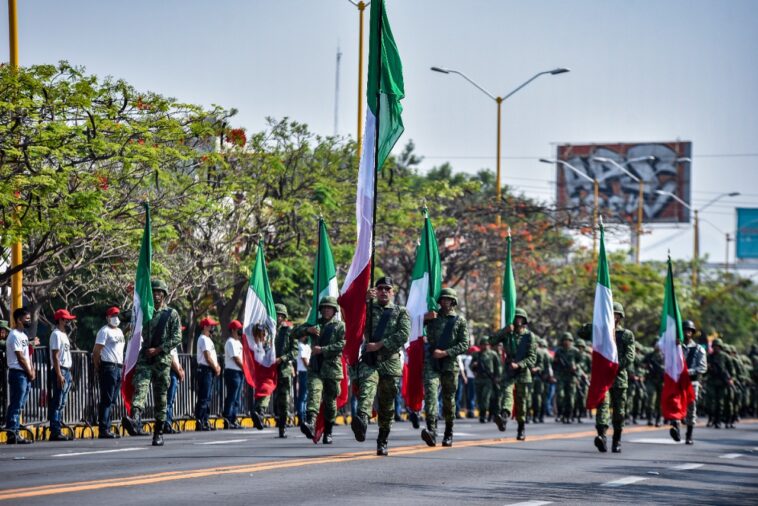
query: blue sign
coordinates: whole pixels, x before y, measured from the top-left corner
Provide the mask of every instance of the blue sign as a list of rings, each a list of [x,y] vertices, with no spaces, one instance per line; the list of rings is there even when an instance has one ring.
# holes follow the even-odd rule
[[[758,259],[758,208],[737,208],[736,258],[740,259]]]

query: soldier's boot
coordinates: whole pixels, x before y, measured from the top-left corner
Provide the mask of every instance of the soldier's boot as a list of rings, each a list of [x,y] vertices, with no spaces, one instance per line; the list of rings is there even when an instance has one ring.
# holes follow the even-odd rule
[[[263,418],[261,414],[255,410],[253,410],[251,414],[251,416],[253,423],[254,427],[258,430],[263,430],[264,427],[263,422]]]
[[[418,429],[420,428],[419,417],[417,412],[415,411],[410,411],[408,417],[414,429]]]
[[[497,427],[500,432],[504,432],[506,430],[507,420],[507,415],[503,412],[496,412],[493,417],[493,420],[497,426]]]
[[[539,418],[539,423],[544,423],[544,414],[541,414]]]
[[[622,428],[614,426],[613,434],[612,439],[612,453],[621,453],[621,442]]]
[[[361,442],[365,441],[365,439],[367,428],[367,422],[366,417],[361,413],[359,413],[351,419],[351,428],[354,434],[356,441]]]
[[[649,414],[647,420],[647,426],[652,426],[654,425],[653,418],[651,414]]]
[[[380,429],[377,439],[377,456],[388,456],[388,441],[389,429]]]
[[[681,441],[680,426],[679,422],[677,421],[673,421],[671,425],[670,432],[669,430],[670,435],[674,441],[679,442]]]
[[[655,421],[655,427],[660,427],[661,425],[661,419],[660,415],[657,415]]]
[[[325,427],[323,436],[322,441],[323,444],[328,445],[332,444],[333,442],[332,432],[333,424],[330,422],[326,423],[325,422]]]
[[[686,445],[692,445],[694,444],[693,437],[693,425],[687,425],[685,440]]]
[[[486,422],[486,417],[484,416],[480,416],[479,419],[479,421],[481,424],[485,424]]]
[[[164,446],[163,433],[163,424],[156,421],[152,441],[152,446]]]
[[[287,417],[286,415],[282,415],[277,418],[278,436],[280,438],[287,438],[286,431]]]
[[[442,446],[447,447],[452,447],[453,443],[453,423],[446,423],[445,429],[443,437]]]
[[[163,433],[166,434],[174,434],[178,432],[171,426],[173,425],[167,422],[164,422],[163,427]]]
[[[713,416],[711,415],[709,415],[708,420],[706,424],[706,427],[712,427],[714,423],[713,420]]]
[[[521,441],[525,440],[525,426],[524,422],[520,421],[518,422],[517,435],[517,440]]]
[[[603,453],[607,453],[607,436],[606,438],[607,427],[597,427],[596,429],[598,434],[595,438],[594,443],[599,452]]]
[[[313,422],[312,415],[308,414],[305,419],[300,426],[301,432],[309,439],[314,439],[314,427]]]
[[[436,439],[437,435],[436,428],[436,424],[434,424],[427,422],[427,428],[423,429],[421,433],[421,436],[428,446],[432,447],[436,446]]]
[[[19,432],[7,432],[7,444],[17,444],[24,445],[33,443],[33,440],[27,439],[21,436]]]
[[[133,409],[132,417],[124,416],[122,419],[122,425],[130,436],[142,436],[147,435],[143,428],[141,417],[141,413],[140,409]]]

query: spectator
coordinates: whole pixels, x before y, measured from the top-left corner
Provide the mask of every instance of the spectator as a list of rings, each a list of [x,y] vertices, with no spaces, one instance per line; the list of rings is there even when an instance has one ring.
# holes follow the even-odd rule
[[[163,433],[174,434],[181,432],[173,427],[174,413],[174,406],[179,384],[185,380],[185,372],[179,360],[178,352],[180,347],[176,347],[169,352],[171,357],[170,376],[170,381],[167,393],[167,411],[166,420]]]
[[[306,405],[306,401],[308,389],[307,376],[308,366],[311,356],[311,347],[308,343],[308,337],[304,336],[299,340],[298,345],[297,373],[298,377],[297,407],[296,411],[300,422],[304,419]]]
[[[209,417],[209,408],[213,387],[213,376],[220,376],[220,367],[218,364],[215,346],[211,337],[215,332],[215,327],[220,324],[211,318],[207,317],[200,321],[201,332],[197,341],[197,400],[195,408],[196,430],[203,431],[211,430],[208,419]]]
[[[31,364],[29,340],[24,330],[31,327],[31,314],[26,308],[18,308],[13,313],[14,328],[10,332],[6,344],[8,376],[9,404],[7,410],[6,430],[8,444],[30,444],[34,441],[26,439],[19,435],[20,423],[20,414],[26,402],[31,385],[37,376]]]
[[[114,306],[106,310],[106,325],[101,328],[97,334],[93,351],[93,362],[95,374],[99,381],[100,395],[98,414],[99,429],[98,434],[98,439],[116,439],[120,437],[117,433],[111,432],[111,411],[119,393],[121,382],[124,352],[124,335],[120,327],[119,308]]]
[[[72,327],[71,322],[77,318],[65,309],[58,309],[54,314],[55,328],[50,337],[50,367],[52,373],[49,378],[51,396],[48,408],[48,416],[50,427],[50,441],[70,441],[71,437],[61,433],[63,411],[71,384],[71,372],[72,360],[68,333]]]
[[[241,341],[241,331],[243,327],[242,323],[237,320],[233,320],[228,327],[230,335],[225,344],[224,359],[225,363],[224,374],[224,378],[226,390],[226,397],[224,401],[223,415],[224,419],[224,428],[235,429],[242,428],[237,420],[240,404],[240,396],[243,384],[243,357],[242,359],[243,347]]]

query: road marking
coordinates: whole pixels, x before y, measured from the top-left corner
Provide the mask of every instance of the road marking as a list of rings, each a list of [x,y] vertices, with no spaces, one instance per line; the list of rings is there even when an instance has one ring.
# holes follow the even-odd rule
[[[704,466],[706,464],[698,463],[687,463],[679,465],[678,465],[671,468],[671,469],[676,470],[691,470],[699,468]]]
[[[633,476],[629,476],[619,479],[605,483],[601,486],[610,487],[618,487],[639,482],[648,479],[645,477]]]
[[[739,458],[743,456],[743,454],[739,453],[727,453],[729,454],[720,455],[719,458],[730,459],[734,459]]]
[[[236,440],[214,441],[209,442],[193,443],[196,445],[218,445],[225,444],[238,443],[248,441],[247,439],[234,439]]]
[[[221,475],[243,474],[282,469],[299,468],[313,465],[350,462],[387,458],[378,456],[372,451],[363,451],[337,454],[323,457],[274,461],[252,464],[206,468],[141,475],[136,475],[80,482],[60,483],[21,488],[0,490],[0,500],[34,497],[122,487],[210,477]],[[460,448],[508,444],[527,444],[531,442],[568,440],[593,437],[597,433],[593,430],[580,432],[538,435],[532,436],[526,443],[517,441],[515,437],[483,439],[459,442],[451,449],[439,446],[429,447],[423,444],[393,448],[390,451],[390,458],[401,456],[440,451],[451,451]],[[637,427],[628,429],[626,433],[644,432],[664,429],[660,428]]]
[[[84,455],[103,454],[109,453],[124,452],[140,450],[144,450],[147,448],[139,447],[135,447],[133,448],[127,448],[108,450],[103,450],[86,452],[66,453],[52,455],[52,457],[67,457]]]
[[[633,439],[628,442],[632,443],[653,444],[661,444],[670,445],[685,444],[682,442],[677,442],[670,438],[641,438],[639,439]]]
[[[531,501],[527,501],[515,503],[512,503],[505,506],[542,506],[554,503],[550,501],[541,501],[533,500]]]

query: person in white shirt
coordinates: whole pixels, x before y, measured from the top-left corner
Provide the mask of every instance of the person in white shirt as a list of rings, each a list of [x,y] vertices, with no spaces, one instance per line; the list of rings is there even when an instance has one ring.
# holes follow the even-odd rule
[[[31,327],[31,314],[26,308],[18,308],[13,313],[14,328],[10,331],[6,343],[6,356],[8,371],[9,404],[7,409],[6,426],[8,444],[29,444],[34,442],[24,438],[19,434],[20,424],[20,414],[26,402],[31,385],[37,376],[30,360],[29,339],[24,331]]]
[[[308,390],[308,382],[307,378],[308,372],[308,366],[311,356],[311,347],[308,343],[308,337],[304,336],[299,340],[298,345],[297,373],[298,377],[297,402],[297,414],[300,421],[304,419],[306,408],[306,402]]]
[[[213,387],[213,377],[220,375],[220,366],[218,365],[215,347],[211,336],[215,334],[215,328],[220,324],[208,316],[200,322],[201,332],[197,340],[197,400],[195,408],[196,430],[201,431],[211,430],[208,419],[209,417],[209,408]]]
[[[120,328],[119,308],[114,306],[109,308],[106,312],[106,318],[107,324],[98,331],[93,352],[93,362],[95,374],[99,382],[100,396],[98,410],[98,439],[115,439],[121,437],[110,430],[111,423],[111,410],[118,397],[121,382],[125,340],[123,332]]]
[[[71,384],[71,373],[72,359],[70,349],[70,343],[67,332],[72,328],[71,322],[77,318],[64,308],[55,311],[53,318],[56,326],[50,337],[50,363],[52,372],[50,376],[51,398],[48,407],[48,416],[50,427],[50,441],[70,441],[71,437],[61,433],[63,411]]]
[[[242,389],[244,377],[243,368],[243,346],[241,341],[242,337],[241,331],[243,327],[242,323],[237,320],[233,320],[228,326],[230,334],[225,344],[224,355],[224,378],[226,390],[226,394],[223,411],[224,423],[225,428],[234,429],[242,428],[237,420],[237,416],[240,406],[240,397]]]
[[[167,403],[166,420],[164,426],[164,433],[171,434],[175,434],[181,431],[173,427],[175,399],[178,391],[179,383],[184,381],[185,377],[185,372],[179,360],[179,350],[176,346],[170,353],[171,358],[170,381],[167,396]],[[183,331],[187,327],[182,327]]]

